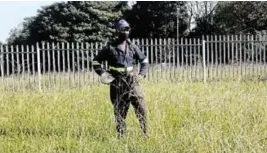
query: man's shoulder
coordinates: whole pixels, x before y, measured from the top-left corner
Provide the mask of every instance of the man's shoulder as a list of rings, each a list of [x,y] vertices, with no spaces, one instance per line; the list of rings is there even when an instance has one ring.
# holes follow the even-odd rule
[[[134,42],[129,39],[127,39],[127,43],[133,46],[137,47],[137,46]]]
[[[136,50],[137,49],[139,49],[138,45],[131,41],[132,40],[127,40],[127,42],[129,45],[131,47]]]
[[[103,48],[106,50],[110,50],[114,48],[116,46],[115,41],[107,41],[104,46]]]

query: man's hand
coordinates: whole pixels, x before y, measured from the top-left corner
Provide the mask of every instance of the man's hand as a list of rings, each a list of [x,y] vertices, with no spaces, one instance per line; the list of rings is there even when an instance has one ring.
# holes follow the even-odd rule
[[[135,79],[136,82],[141,82],[144,78],[144,76],[143,76],[139,74],[139,75],[136,76]]]
[[[104,72],[101,76],[101,82],[104,84],[108,84],[112,82],[113,80],[114,82],[114,77],[109,73],[108,72]]]

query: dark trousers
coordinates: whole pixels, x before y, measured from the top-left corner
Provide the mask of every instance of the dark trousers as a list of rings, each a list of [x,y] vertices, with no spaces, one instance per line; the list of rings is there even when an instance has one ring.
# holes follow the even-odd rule
[[[114,110],[116,129],[118,133],[120,137],[121,136],[125,133],[126,129],[126,121],[125,121],[129,108],[129,107],[131,103],[135,111],[135,113],[139,121],[142,130],[145,135],[146,135],[146,113],[144,101],[144,96],[141,90],[138,82],[134,81],[134,76],[130,75],[129,76],[123,77],[118,78],[111,83],[110,88],[110,95],[111,101],[114,107]]]

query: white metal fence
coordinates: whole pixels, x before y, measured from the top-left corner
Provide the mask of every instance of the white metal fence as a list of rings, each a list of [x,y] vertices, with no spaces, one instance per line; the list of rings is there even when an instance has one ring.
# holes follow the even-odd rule
[[[266,36],[248,36],[242,35],[220,36],[204,36],[200,38],[180,38],[178,42],[176,39],[134,39],[133,42],[137,44],[144,53],[148,56],[150,65],[147,80],[157,82],[165,80],[174,82],[183,81],[213,81],[235,79],[241,79],[266,78]],[[100,83],[99,78],[92,68],[91,61],[95,55],[105,44],[101,43],[65,43],[58,42],[54,43],[38,43],[34,45],[7,46],[7,45],[0,46],[0,86],[4,91],[9,89],[16,90],[30,89],[37,88],[41,89],[48,88],[76,88],[94,85]]]

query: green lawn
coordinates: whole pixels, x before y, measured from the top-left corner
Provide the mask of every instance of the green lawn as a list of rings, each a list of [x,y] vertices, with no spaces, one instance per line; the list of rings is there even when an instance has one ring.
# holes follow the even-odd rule
[[[143,138],[140,128],[132,107],[130,109],[127,119],[127,127],[128,132],[126,137],[122,139],[118,139],[115,131],[113,110],[109,98],[109,87],[103,85],[92,88],[55,90],[36,91],[28,90],[21,92],[1,92],[0,99],[0,153],[17,152],[50,152],[119,152],[123,153],[130,152],[149,152],[153,153],[172,152],[227,152],[231,153],[236,152],[244,153],[259,152],[267,152],[267,83],[263,82],[221,82],[219,83],[209,83],[205,85],[202,83],[181,83],[177,84],[165,83],[152,84],[146,83],[142,85],[146,97],[146,104],[148,112],[148,122],[150,139]]]

